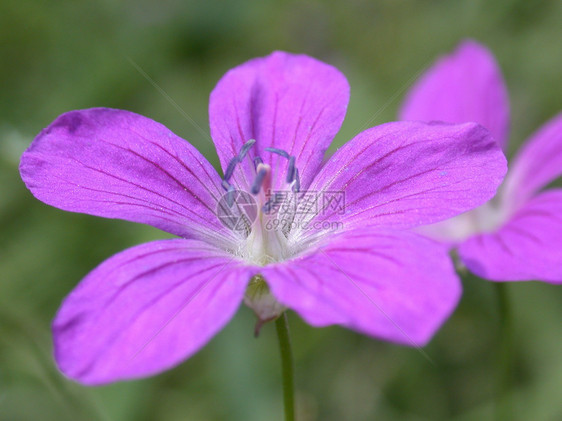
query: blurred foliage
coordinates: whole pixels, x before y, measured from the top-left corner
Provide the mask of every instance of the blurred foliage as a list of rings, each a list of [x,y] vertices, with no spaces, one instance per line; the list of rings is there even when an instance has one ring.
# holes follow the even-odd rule
[[[0,8],[0,420],[164,420],[282,420],[278,350],[273,325],[265,325],[259,340],[252,339],[253,315],[243,307],[233,321],[205,349],[175,369],[152,378],[89,389],[66,380],[54,367],[49,325],[62,299],[88,271],[112,254],[130,246],[165,236],[155,229],[125,222],[66,213],[35,201],[18,178],[19,156],[36,134],[59,114],[72,109],[105,106],[131,110],[158,120],[199,148],[215,165],[218,161],[208,135],[207,96],[224,71],[248,59],[278,49],[306,53],[335,65],[347,75],[352,89],[348,117],[333,146],[340,145],[363,128],[394,119],[405,90],[438,55],[448,52],[463,38],[472,37],[492,48],[506,76],[512,103],[512,152],[536,128],[560,110],[562,78],[562,1],[484,0],[435,1],[381,0],[253,2],[248,0],[76,1],[2,0]],[[377,341],[337,327],[314,329],[290,314],[296,359],[299,420],[486,420],[492,416],[497,367],[498,315],[493,284],[465,276],[465,293],[458,309],[424,352]],[[507,284],[514,317],[514,388],[508,399],[518,420],[562,420],[559,392],[562,388],[562,288],[537,282]],[[196,124],[190,122],[136,70],[133,62],[143,69]]]

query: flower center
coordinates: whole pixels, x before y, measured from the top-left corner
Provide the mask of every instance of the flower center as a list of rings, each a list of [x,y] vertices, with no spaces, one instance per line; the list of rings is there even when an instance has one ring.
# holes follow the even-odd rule
[[[299,172],[295,165],[295,157],[289,155],[286,151],[275,148],[265,148],[267,152],[277,155],[281,159],[287,161],[287,167],[286,174],[281,183],[274,183],[274,174],[270,165],[265,163],[259,156],[254,158],[253,165],[255,172],[249,191],[254,198],[257,206],[255,218],[251,221],[248,220],[244,231],[245,237],[238,252],[245,260],[258,265],[266,265],[270,263],[285,260],[293,254],[287,240],[295,214],[296,195],[300,188],[300,177]],[[255,143],[253,139],[243,145],[238,155],[231,159],[226,169],[222,185],[226,192],[226,200],[229,207],[234,207],[238,205],[235,201],[236,188],[230,181],[238,164],[242,163]],[[273,188],[278,185],[282,185],[277,191]]]

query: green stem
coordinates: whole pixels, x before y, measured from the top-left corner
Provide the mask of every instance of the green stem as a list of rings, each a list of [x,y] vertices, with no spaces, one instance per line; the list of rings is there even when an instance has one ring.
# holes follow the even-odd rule
[[[276,320],[276,328],[279,342],[281,358],[283,385],[283,390],[285,414],[285,421],[295,421],[294,390],[294,370],[293,361],[287,316],[285,312]]]
[[[501,282],[496,282],[497,301],[498,305],[500,334],[499,335],[498,359],[497,363],[498,367],[498,373],[496,399],[496,421],[512,420],[512,412],[510,403],[508,397],[512,384],[512,376],[513,364],[511,351],[512,349],[511,322],[511,311],[508,297],[506,284]]]

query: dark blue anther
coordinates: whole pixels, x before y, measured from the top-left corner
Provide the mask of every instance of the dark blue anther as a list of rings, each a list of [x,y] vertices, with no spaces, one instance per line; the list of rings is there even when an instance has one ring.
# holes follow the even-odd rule
[[[288,165],[286,181],[287,183],[291,183],[294,180],[296,171],[295,162],[295,158],[294,156],[290,156]]]
[[[289,155],[286,151],[276,148],[265,148],[266,151],[277,154],[289,160],[288,164],[286,182],[291,183],[296,179],[298,180],[293,188],[293,191],[298,191],[300,188],[300,180],[298,177],[298,170],[295,165],[295,157]]]
[[[251,147],[257,142],[253,139],[250,139],[243,145],[238,155],[232,158],[229,163],[225,172],[224,180],[229,181],[232,176],[237,164],[241,162],[246,156]]]
[[[243,159],[244,159],[251,147],[255,144],[256,140],[254,139],[250,139],[243,145],[240,151],[238,157],[240,163]]]
[[[224,180],[228,181],[231,177],[237,164],[239,163],[239,158],[237,157],[233,157],[235,158],[232,158],[227,167],[226,172],[225,170]]]
[[[232,207],[234,202],[234,196],[235,190],[234,186],[230,185],[228,189],[228,191],[226,195],[226,200],[229,207]]]
[[[283,150],[276,148],[268,147],[264,149],[266,151],[277,154],[287,159],[289,159],[289,156],[287,152]]]
[[[255,195],[259,192],[262,186],[265,177],[267,173],[267,172],[266,168],[262,168],[257,174],[252,185],[251,189],[251,193]]]
[[[295,182],[292,188],[293,192],[298,193],[300,190],[300,179],[299,172],[297,168],[295,168]]]
[[[263,160],[259,156],[254,158],[254,164],[256,168],[258,165],[263,163]]]

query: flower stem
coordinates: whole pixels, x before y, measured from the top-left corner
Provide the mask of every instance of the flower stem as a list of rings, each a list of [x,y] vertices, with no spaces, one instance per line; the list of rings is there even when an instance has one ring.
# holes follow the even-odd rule
[[[506,284],[501,282],[495,282],[496,288],[499,317],[499,328],[500,328],[497,365],[498,369],[498,373],[495,409],[497,421],[512,420],[512,412],[508,398],[507,400],[512,384],[512,374],[513,364],[511,351],[512,347],[511,324],[511,313]]]
[[[283,391],[285,414],[285,421],[295,421],[294,390],[294,369],[289,332],[288,319],[285,311],[283,313],[276,321],[276,328],[279,342],[281,358],[283,385]]]

